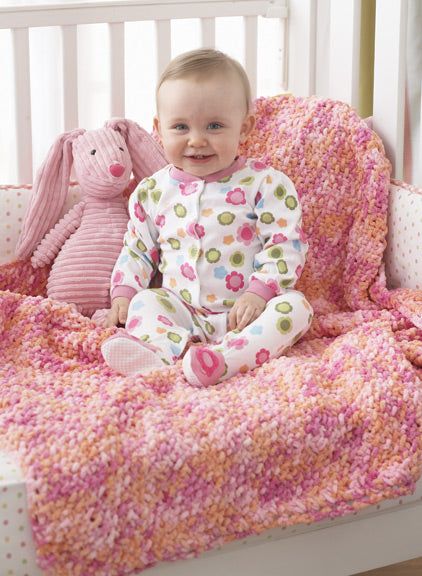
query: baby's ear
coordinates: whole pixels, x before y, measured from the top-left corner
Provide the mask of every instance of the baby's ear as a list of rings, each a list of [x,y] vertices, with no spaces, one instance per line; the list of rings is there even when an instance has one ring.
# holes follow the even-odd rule
[[[155,131],[161,136],[161,131],[160,122],[158,116],[154,116],[153,121],[153,126]]]
[[[255,125],[255,115],[251,113],[248,113],[245,118],[242,124],[240,136],[240,142],[244,142],[252,131]]]

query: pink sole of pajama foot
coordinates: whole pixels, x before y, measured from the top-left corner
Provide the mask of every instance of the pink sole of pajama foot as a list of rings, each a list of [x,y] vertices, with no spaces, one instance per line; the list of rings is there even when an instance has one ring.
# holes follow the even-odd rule
[[[109,366],[118,372],[125,375],[141,374],[145,375],[149,373],[166,367],[157,354],[141,343],[128,337],[120,336],[114,336],[104,342],[101,347],[101,351],[105,361]]]

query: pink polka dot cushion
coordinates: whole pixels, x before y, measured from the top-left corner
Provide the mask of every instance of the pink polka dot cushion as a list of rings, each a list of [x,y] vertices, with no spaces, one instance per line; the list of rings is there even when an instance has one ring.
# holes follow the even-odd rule
[[[422,289],[422,190],[394,180],[391,186],[389,206],[387,248],[384,256],[388,283],[390,288],[405,287],[415,289]]]
[[[32,189],[30,185],[23,185],[19,186],[9,185],[0,185],[0,264],[6,263],[15,259],[14,251],[21,231],[22,224],[30,199],[32,193]],[[68,199],[64,208],[62,214],[66,213],[72,205],[76,203],[80,197],[79,186],[73,182],[69,189]]]

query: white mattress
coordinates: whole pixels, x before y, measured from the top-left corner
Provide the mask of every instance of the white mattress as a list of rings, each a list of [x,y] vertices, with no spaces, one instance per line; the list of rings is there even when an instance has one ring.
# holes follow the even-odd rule
[[[1,576],[43,576],[35,561],[35,552],[27,510],[25,482],[21,471],[13,458],[0,452],[0,570]],[[411,495],[395,500],[386,500],[374,506],[370,506],[356,513],[340,518],[320,523],[321,526],[354,521],[357,517],[361,518],[366,515],[381,514],[387,509],[395,508],[399,509],[412,503],[422,500],[422,477],[417,484],[416,491]],[[314,530],[316,525],[299,525],[286,528],[278,528],[267,531],[259,536],[255,536],[232,543],[224,547],[225,551],[241,546],[255,545],[260,541],[274,540],[288,537],[292,535]],[[142,574],[153,573],[155,568]],[[218,550],[206,554],[219,554]]]

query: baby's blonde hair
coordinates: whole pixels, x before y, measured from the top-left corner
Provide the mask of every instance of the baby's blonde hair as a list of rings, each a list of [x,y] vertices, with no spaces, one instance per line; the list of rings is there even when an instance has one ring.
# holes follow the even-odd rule
[[[244,91],[247,109],[249,111],[252,103],[251,90],[249,80],[245,70],[239,62],[219,50],[205,49],[198,49],[183,53],[171,60],[161,75],[157,85],[156,92],[157,108],[158,110],[158,96],[159,90],[163,83],[168,80],[172,80],[195,76],[206,77],[208,73],[217,72],[225,73],[230,72],[234,72],[240,80]]]

